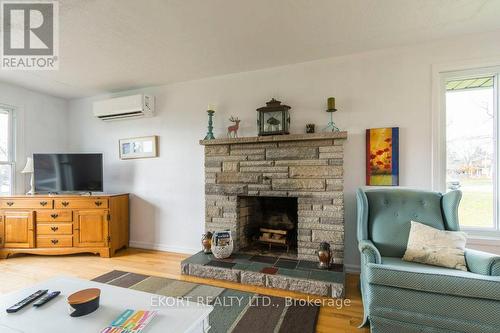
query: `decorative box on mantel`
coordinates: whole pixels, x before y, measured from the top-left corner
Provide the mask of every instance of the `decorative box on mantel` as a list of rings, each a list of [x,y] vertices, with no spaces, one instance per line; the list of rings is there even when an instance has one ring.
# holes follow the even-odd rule
[[[347,137],[347,132],[325,132],[312,134],[287,135],[201,140],[200,144],[205,146],[205,194],[206,212],[205,229],[208,231],[230,229],[233,235],[235,251],[248,246],[253,241],[252,230],[256,229],[255,220],[251,215],[260,212],[258,199],[265,197],[267,202],[274,197],[289,198],[296,207],[295,237],[289,241],[295,245],[298,259],[317,261],[316,251],[322,241],[330,242],[333,253],[333,263],[342,264],[344,255],[343,145]]]

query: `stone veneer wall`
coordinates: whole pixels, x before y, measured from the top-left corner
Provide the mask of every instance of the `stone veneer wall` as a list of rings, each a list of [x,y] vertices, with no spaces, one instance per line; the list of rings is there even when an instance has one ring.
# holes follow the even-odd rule
[[[208,140],[203,140],[199,143],[205,146],[205,197],[206,209],[205,230],[231,230],[235,243],[236,250],[245,245],[240,240],[248,223],[249,201],[238,200],[238,196],[286,196],[298,198],[298,259],[317,260],[315,252],[323,240],[331,244],[334,254],[333,263],[343,264],[344,248],[344,209],[343,186],[343,144],[347,136],[346,132],[312,134]]]

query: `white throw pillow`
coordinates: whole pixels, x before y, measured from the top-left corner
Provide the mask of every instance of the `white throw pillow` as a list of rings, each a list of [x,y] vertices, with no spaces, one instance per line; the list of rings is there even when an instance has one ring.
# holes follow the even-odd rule
[[[434,228],[415,221],[411,221],[411,228],[406,251],[404,255],[403,260],[450,268],[467,271],[466,263],[464,254],[466,242],[466,233],[458,231],[445,231]]]

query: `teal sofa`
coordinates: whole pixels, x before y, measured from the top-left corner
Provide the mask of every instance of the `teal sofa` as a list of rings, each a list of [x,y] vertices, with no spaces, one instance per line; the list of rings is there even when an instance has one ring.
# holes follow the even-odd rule
[[[468,272],[410,262],[402,261],[408,240],[411,219],[439,229],[455,231],[459,230],[458,215],[458,208],[461,197],[461,191],[453,191],[445,194],[405,189],[380,189],[366,190],[358,189],[357,194],[357,235],[361,257],[361,278],[360,282],[364,308],[364,321],[362,326],[369,323],[372,333],[454,332],[475,333],[500,333],[500,256],[473,250],[466,250],[465,254]]]

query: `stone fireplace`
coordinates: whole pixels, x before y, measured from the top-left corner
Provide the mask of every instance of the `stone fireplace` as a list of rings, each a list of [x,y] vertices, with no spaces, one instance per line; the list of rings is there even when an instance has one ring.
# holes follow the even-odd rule
[[[205,148],[205,231],[230,230],[234,240],[234,252],[229,258],[218,259],[201,251],[181,262],[181,274],[231,281],[239,283],[333,297],[344,297],[345,274],[343,269],[344,241],[343,156],[343,144],[347,136],[346,132],[325,133],[205,140],[200,142]],[[333,265],[327,270],[319,269],[315,253],[322,241],[330,243],[333,253]],[[246,250],[257,245],[270,248],[266,253],[254,253]]]
[[[290,244],[297,253],[298,259],[316,260],[315,252],[322,241],[330,242],[333,252],[333,263],[342,264],[344,253],[344,210],[343,187],[343,144],[347,136],[347,132],[324,132],[326,133],[206,140],[200,142],[205,148],[205,229],[209,231],[230,229],[235,243],[235,251],[245,248],[255,237],[256,220],[260,219],[253,211],[264,212],[259,207],[265,207],[269,210],[280,205],[279,198],[287,198],[296,201],[296,224]],[[258,198],[266,198],[262,202]]]

